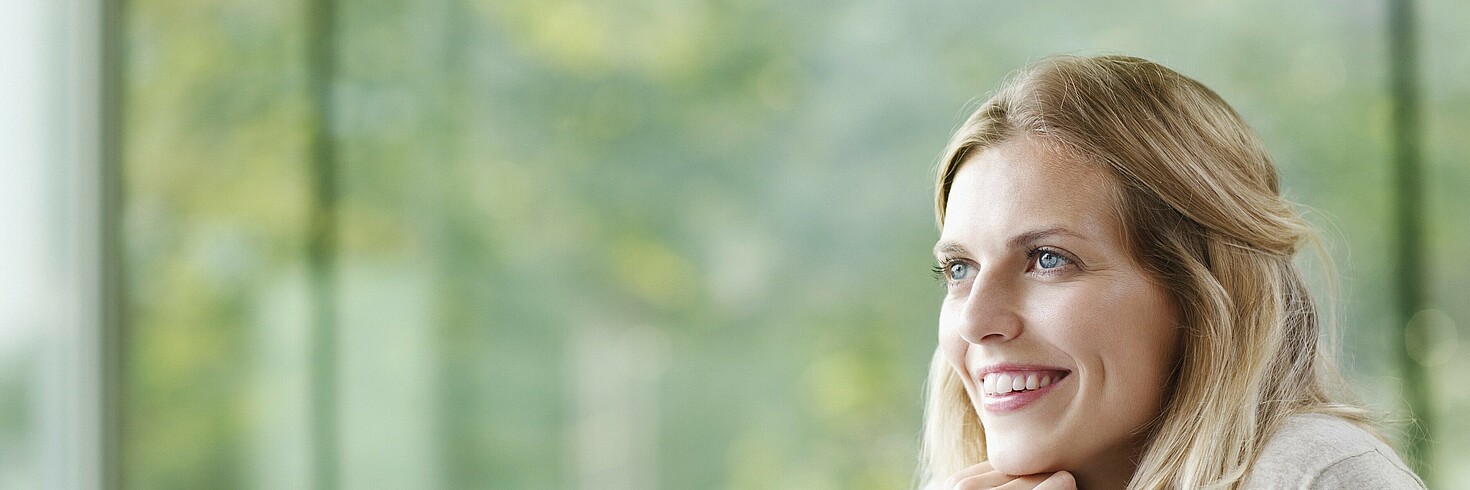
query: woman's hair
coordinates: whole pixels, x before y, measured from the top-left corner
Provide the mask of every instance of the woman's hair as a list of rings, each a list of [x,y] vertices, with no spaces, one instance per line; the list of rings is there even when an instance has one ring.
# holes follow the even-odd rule
[[[1319,348],[1318,313],[1293,258],[1300,245],[1313,242],[1312,230],[1280,195],[1274,163],[1255,134],[1219,96],[1200,83],[1151,61],[1127,56],[1061,57],[1045,59],[1014,76],[972,115],[952,137],[939,163],[936,211],[942,229],[952,179],[967,159],[1006,141],[1028,137],[1104,170],[1115,179],[1114,206],[1135,261],[1171,296],[1182,314],[1180,357],[1159,416],[1143,430],[1150,432],[1130,488],[1229,488],[1239,485],[1267,438],[1287,416],[1307,412],[1334,414],[1373,430],[1370,414],[1352,403],[1328,349]],[[956,372],[936,349],[928,378],[918,486],[932,487],[955,472],[986,459],[983,428]]]

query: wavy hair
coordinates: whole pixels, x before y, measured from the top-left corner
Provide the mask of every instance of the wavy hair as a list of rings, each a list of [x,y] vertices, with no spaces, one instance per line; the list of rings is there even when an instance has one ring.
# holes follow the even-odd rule
[[[967,158],[1012,138],[1033,137],[1107,170],[1117,184],[1115,205],[1129,249],[1151,278],[1171,293],[1183,316],[1182,346],[1170,390],[1159,416],[1145,430],[1150,432],[1129,488],[1233,488],[1241,484],[1266,440],[1286,417],[1301,413],[1325,413],[1345,418],[1377,434],[1372,415],[1353,401],[1324,341],[1317,310],[1293,257],[1300,246],[1316,242],[1311,228],[1279,193],[1277,170],[1263,144],[1233,109],[1209,88],[1168,68],[1140,58],[1121,56],[1063,56],[1044,59],[1013,76],[956,131],[939,161],[935,215],[942,230],[951,181]],[[927,382],[918,487],[935,487],[951,474],[986,459],[983,427],[956,372],[936,349]]]

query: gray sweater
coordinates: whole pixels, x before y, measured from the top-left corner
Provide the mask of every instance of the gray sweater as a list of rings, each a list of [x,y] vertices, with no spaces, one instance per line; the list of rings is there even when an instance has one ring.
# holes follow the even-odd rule
[[[1424,489],[1424,484],[1387,445],[1351,422],[1329,415],[1309,414],[1289,417],[1267,444],[1253,466],[1243,489]]]

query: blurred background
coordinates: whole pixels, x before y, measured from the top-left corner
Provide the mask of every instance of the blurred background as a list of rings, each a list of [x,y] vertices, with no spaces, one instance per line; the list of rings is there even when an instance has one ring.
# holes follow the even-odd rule
[[[1363,401],[1402,422],[1390,433],[1438,488],[1470,488],[1470,346],[1470,265],[1470,144],[1470,2],[1422,0],[1403,18],[1382,1],[963,2],[443,0],[5,0],[0,29],[0,331],[0,488],[311,488],[888,489],[908,487],[916,460],[924,379],[943,287],[932,278],[932,171],[948,135],[1007,73],[1048,54],[1126,53],[1159,61],[1214,88],[1261,133],[1280,166],[1285,191],[1320,228],[1341,276],[1335,293],[1343,366]]]

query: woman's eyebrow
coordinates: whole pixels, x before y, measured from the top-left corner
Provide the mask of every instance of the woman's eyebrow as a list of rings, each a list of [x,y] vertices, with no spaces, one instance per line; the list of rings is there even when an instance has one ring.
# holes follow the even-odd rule
[[[934,255],[937,257],[969,256],[968,250],[963,246],[958,243],[951,241],[941,241],[934,247]]]
[[[1083,235],[1065,227],[1058,226],[1044,229],[1030,231],[1017,235],[1009,240],[1008,245],[1011,249],[1022,248],[1052,236],[1063,235],[1083,239],[1088,238]],[[934,247],[934,256],[941,257],[970,256],[969,251],[963,245],[953,241],[941,241]]]
[[[1049,228],[1031,231],[1017,235],[1009,241],[1010,248],[1022,248],[1036,242],[1052,236],[1060,235],[1064,235],[1086,240],[1086,237],[1065,227],[1058,226]]]

